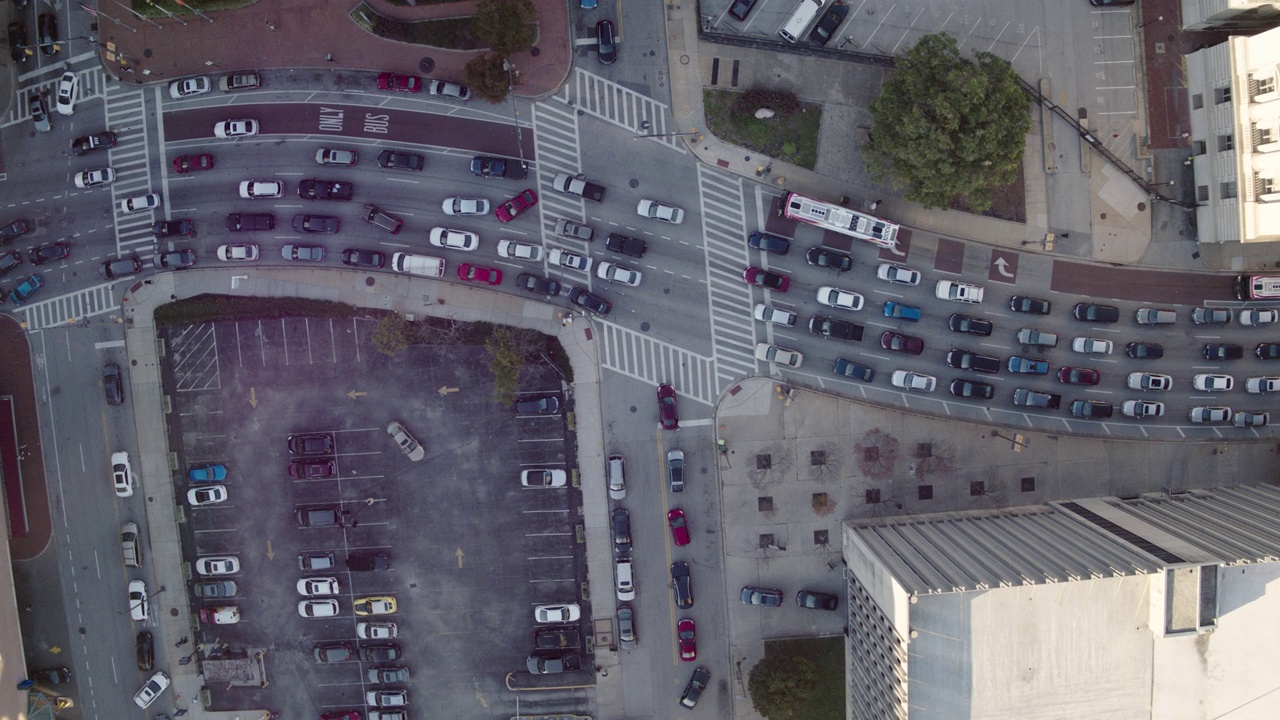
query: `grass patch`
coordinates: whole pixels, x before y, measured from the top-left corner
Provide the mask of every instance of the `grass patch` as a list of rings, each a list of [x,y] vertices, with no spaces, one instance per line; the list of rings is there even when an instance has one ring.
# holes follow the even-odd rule
[[[383,16],[363,1],[348,14],[356,23],[369,32],[382,38],[398,42],[455,50],[475,50],[484,49],[484,44],[471,33],[471,17],[452,18],[416,21],[403,21]]]
[[[765,655],[779,654],[804,657],[810,660],[817,669],[817,683],[806,707],[796,709],[793,720],[843,720],[845,716],[845,657],[843,637],[765,641]]]
[[[739,115],[732,109],[740,93],[724,90],[704,89],[704,110],[709,130],[722,140],[783,161],[811,170],[815,167],[821,118],[821,105],[802,102],[798,111],[788,116],[778,115],[769,119],[757,119],[752,115]]]

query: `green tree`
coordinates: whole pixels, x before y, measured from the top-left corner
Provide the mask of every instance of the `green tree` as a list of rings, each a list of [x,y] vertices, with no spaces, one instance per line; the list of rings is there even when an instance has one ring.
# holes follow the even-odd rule
[[[755,710],[770,720],[782,720],[795,717],[798,712],[806,708],[817,681],[817,673],[814,664],[806,658],[778,653],[769,653],[751,669],[748,680],[748,688]]]
[[[541,348],[544,344],[542,335],[531,330],[498,326],[494,326],[493,332],[484,344],[491,355],[490,370],[494,377],[493,402],[503,405],[508,405],[514,402],[519,385],[519,376],[525,357]]]
[[[531,0],[479,0],[471,24],[471,32],[494,53],[502,58],[530,49],[537,40],[537,11]]]
[[[384,354],[392,356],[414,343],[415,330],[410,322],[398,313],[388,313],[380,320],[371,333],[370,338],[375,349]]]
[[[1030,127],[1029,100],[1018,84],[1017,76],[1009,62],[987,52],[977,52],[973,61],[961,57],[955,38],[946,34],[925,35],[907,54],[897,60],[895,72],[870,107],[873,120],[871,141],[866,150],[870,166],[880,179],[906,191],[906,198],[928,207],[946,207],[962,195],[974,211],[981,212],[991,206],[993,190],[1014,180],[1022,163],[1025,139]]]
[[[476,96],[493,103],[499,103],[507,98],[510,85],[510,76],[504,65],[505,60],[502,56],[492,53],[486,53],[470,59],[464,67],[464,81]]]

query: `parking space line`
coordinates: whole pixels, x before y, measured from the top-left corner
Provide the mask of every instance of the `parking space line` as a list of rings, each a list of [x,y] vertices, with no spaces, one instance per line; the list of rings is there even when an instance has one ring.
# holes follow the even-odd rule
[[[284,352],[286,367],[290,364],[289,358],[288,345],[287,328],[285,324],[285,320],[282,318],[280,322],[282,333],[282,344]]]

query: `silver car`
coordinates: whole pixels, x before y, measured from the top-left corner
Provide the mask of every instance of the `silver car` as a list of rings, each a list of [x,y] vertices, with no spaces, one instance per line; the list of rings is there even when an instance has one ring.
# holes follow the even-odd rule
[[[565,219],[558,219],[556,223],[555,230],[556,234],[567,237],[579,239],[586,242],[590,242],[594,236],[594,228]]]
[[[425,450],[399,421],[392,421],[387,427],[387,431],[398,446],[411,461],[422,461],[425,457]]]

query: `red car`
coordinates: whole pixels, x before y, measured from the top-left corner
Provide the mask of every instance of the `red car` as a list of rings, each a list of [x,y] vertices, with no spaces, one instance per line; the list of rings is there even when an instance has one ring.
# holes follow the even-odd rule
[[[422,88],[422,79],[416,76],[400,75],[388,72],[383,72],[378,75],[377,80],[377,87],[381,90],[386,90],[415,93],[420,92]]]
[[[790,279],[786,276],[770,272],[757,267],[752,266],[747,268],[744,272],[743,276],[744,280],[747,284],[776,290],[785,293],[789,289]]]
[[[509,222],[528,209],[534,206],[538,200],[536,193],[531,189],[527,189],[509,201],[498,206],[495,212],[495,216],[502,222]]]
[[[686,522],[685,514],[683,510],[679,508],[674,508],[668,512],[668,522],[671,530],[673,541],[676,546],[687,546],[690,542],[690,537]]]
[[[663,430],[679,430],[679,424],[677,401],[677,394],[673,387],[665,383],[660,385],[657,391],[657,397],[660,413],[660,419]]]
[[[885,349],[917,355],[922,353],[924,346],[923,340],[917,337],[905,335],[887,330],[880,338],[880,346]]]
[[[680,656],[681,660],[686,662],[695,661],[697,656],[696,639],[696,629],[694,621],[688,618],[681,618],[677,624],[677,634]]]
[[[214,157],[210,154],[202,154],[198,155],[185,155],[177,157],[173,160],[172,165],[175,172],[182,173],[193,171],[211,170],[214,166]]]
[[[1064,366],[1060,368],[1057,375],[1058,379],[1061,383],[1084,385],[1097,385],[1100,380],[1100,374],[1097,370],[1086,368],[1080,368]]]
[[[502,278],[502,274],[501,270],[467,263],[461,263],[458,268],[457,274],[460,279],[466,281],[483,283],[491,285],[500,285]]]

